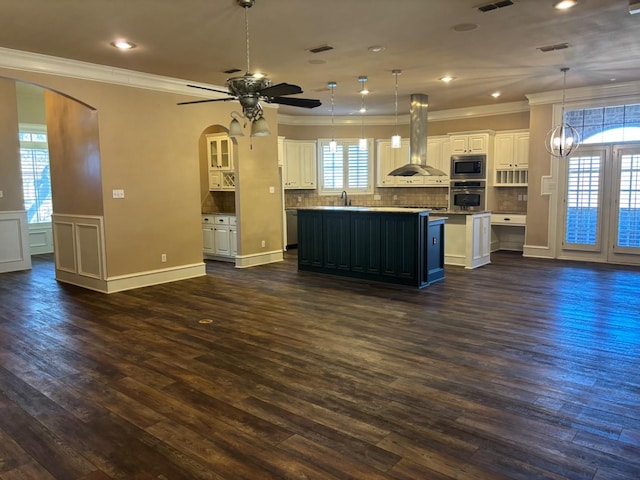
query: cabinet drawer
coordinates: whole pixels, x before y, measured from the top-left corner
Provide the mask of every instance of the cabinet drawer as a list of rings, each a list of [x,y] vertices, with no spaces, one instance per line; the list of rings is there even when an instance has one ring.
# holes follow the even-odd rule
[[[505,225],[509,225],[526,226],[526,214],[491,214],[491,224]]]
[[[202,218],[202,223],[205,224],[213,224],[215,223],[213,215],[203,215]]]
[[[214,223],[218,225],[229,225],[229,216],[225,215],[223,216],[218,215],[214,216]]]
[[[229,224],[232,225],[237,225],[237,217],[235,216],[229,216]]]

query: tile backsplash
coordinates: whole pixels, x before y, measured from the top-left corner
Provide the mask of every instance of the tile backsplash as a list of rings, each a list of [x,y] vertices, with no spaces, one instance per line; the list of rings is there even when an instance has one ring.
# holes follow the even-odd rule
[[[353,206],[407,206],[430,207],[448,207],[448,189],[444,187],[413,188],[400,187],[398,188],[391,188],[377,189],[376,194],[350,194],[348,198]],[[318,195],[317,190],[286,190],[285,195],[285,207],[290,208],[316,206],[336,206],[343,205],[343,199],[338,195]]]

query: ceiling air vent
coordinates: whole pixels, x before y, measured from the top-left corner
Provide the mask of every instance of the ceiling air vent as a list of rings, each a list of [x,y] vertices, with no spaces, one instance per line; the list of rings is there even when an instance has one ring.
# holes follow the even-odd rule
[[[487,12],[501,8],[513,5],[513,1],[509,0],[502,0],[494,2],[493,2],[477,7],[477,9],[481,12]]]
[[[325,45],[327,44],[312,48],[309,49],[309,52],[314,53],[319,53],[331,50],[335,49],[334,48],[333,46],[327,45]]]
[[[569,44],[565,43],[561,43],[561,44],[539,47],[537,49],[544,53],[553,51],[566,49],[569,48]]]

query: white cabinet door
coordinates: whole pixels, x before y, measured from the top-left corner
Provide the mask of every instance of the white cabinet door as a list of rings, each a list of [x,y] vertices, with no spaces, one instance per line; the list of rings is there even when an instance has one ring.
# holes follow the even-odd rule
[[[529,132],[510,132],[496,134],[495,139],[495,167],[497,170],[520,169],[528,169],[529,145]]]
[[[515,133],[514,138],[515,167],[521,169],[528,169],[529,151],[529,132],[523,132],[521,133]]]
[[[238,251],[237,246],[237,227],[235,226],[230,226],[229,229],[229,237],[230,255],[235,257],[236,256]]]
[[[391,141],[378,141],[378,179],[377,184],[379,187],[400,186],[423,185],[422,177],[409,177],[389,176],[388,173],[401,166],[410,163],[410,145],[408,140],[402,140],[401,147],[396,149],[391,148]]]
[[[317,147],[315,142],[303,141],[284,140],[284,146],[283,173],[285,189],[315,189],[317,184],[316,151]]]
[[[207,142],[207,150],[209,169],[212,170],[220,170],[231,171],[234,169],[233,158],[233,145],[231,139],[225,134],[214,134],[206,136]]]
[[[432,137],[427,140],[427,164],[432,166],[442,171],[447,175],[443,176],[434,176],[424,177],[424,185],[429,186],[448,187],[450,179],[449,177],[450,171],[450,158],[451,154],[450,141],[448,136],[441,137]]]
[[[214,254],[215,250],[214,227],[211,225],[203,224],[202,230],[203,236],[203,249],[204,253]]]
[[[451,154],[473,154],[488,153],[488,147],[489,135],[484,133],[478,134],[450,135],[451,147]]]
[[[231,253],[229,237],[229,225],[215,225],[214,229],[215,245],[215,254],[223,256],[230,256]]]
[[[495,169],[509,169],[513,167],[514,163],[514,135],[510,133],[503,134],[496,134],[495,139]]]

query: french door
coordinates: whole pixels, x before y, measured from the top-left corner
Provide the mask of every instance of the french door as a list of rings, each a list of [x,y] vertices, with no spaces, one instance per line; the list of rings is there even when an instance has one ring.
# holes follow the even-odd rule
[[[560,197],[558,217],[559,245],[559,258],[617,263],[640,264],[640,144],[626,144],[622,145],[583,146],[568,159],[559,160]]]

